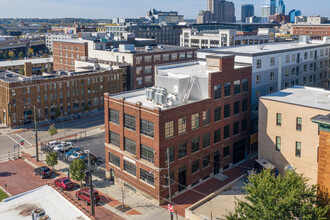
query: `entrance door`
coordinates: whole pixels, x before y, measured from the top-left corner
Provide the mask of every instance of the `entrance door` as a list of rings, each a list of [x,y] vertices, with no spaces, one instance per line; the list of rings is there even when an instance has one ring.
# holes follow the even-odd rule
[[[246,153],[246,140],[244,139],[238,142],[234,143],[233,148],[233,164],[235,164],[245,159]]]
[[[179,170],[179,175],[178,173],[179,177],[179,191],[181,191],[185,189],[186,185],[186,166],[182,167]]]
[[[214,167],[213,165],[214,169],[213,170],[214,174],[215,174],[219,173],[220,165],[220,152],[219,150],[215,152],[214,155]]]

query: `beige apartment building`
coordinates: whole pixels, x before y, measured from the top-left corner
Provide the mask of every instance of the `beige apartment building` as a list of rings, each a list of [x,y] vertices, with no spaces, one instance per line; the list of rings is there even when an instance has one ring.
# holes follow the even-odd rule
[[[301,173],[305,176],[310,179],[309,183],[314,184],[318,183],[317,179],[318,175],[318,159],[325,155],[320,155],[324,151],[319,151],[319,131],[318,124],[312,122],[312,118],[318,115],[328,115],[330,112],[330,91],[317,88],[296,86],[260,98],[259,105],[259,153],[259,158],[263,158],[268,160],[275,165],[278,170],[282,172],[287,168],[295,168],[297,173]]]

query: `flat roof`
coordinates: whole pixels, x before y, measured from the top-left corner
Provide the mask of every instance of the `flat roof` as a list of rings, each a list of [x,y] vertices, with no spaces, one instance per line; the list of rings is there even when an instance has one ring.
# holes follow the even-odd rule
[[[17,60],[7,61],[1,61],[0,63],[0,67],[6,67],[13,66],[24,65],[24,63],[29,62],[31,62],[33,64],[40,64],[53,62],[53,57],[49,57],[51,58],[46,58],[30,59]]]
[[[54,39],[53,42],[57,42],[70,43],[84,44],[90,42],[88,41],[93,41],[91,40],[76,39],[72,39],[73,38],[69,39]]]
[[[47,185],[40,187],[24,193],[8,198],[4,200],[0,203],[0,219],[15,219],[30,220],[32,215],[23,215],[27,212],[23,210],[40,208],[44,209],[45,213],[53,220],[72,219],[77,219],[86,220],[90,219],[81,211],[62,196],[55,190],[51,187]]]
[[[295,42],[272,43],[268,44],[258,45],[247,45],[231,47],[219,48],[202,49],[201,52],[212,53],[219,53],[228,54],[228,53],[245,56],[262,55],[278,53],[282,53],[287,51],[311,48],[323,46],[330,46],[330,42],[326,43],[320,42],[322,41],[316,42],[315,41],[312,43],[307,43],[307,44]]]
[[[286,89],[264,96],[261,97],[261,99],[269,100],[290,104],[297,105],[305,107],[314,108],[330,111],[330,91],[325,89],[310,87],[298,86],[294,86],[294,87]]]

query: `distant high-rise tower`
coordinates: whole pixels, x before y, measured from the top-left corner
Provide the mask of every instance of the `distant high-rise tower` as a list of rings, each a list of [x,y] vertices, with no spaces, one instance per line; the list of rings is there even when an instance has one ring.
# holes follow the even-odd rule
[[[294,9],[289,12],[290,19],[290,23],[295,23],[295,17],[297,16],[301,16],[301,14],[302,14],[300,10],[298,10]]]
[[[276,0],[270,0],[270,6],[269,4],[270,8],[270,15],[274,15],[276,12]]]
[[[270,10],[271,10],[269,5],[263,5],[261,8],[261,17],[265,18],[269,18],[270,14]]]
[[[198,17],[199,22],[201,21],[205,21],[205,23],[216,22],[236,22],[234,2],[228,2],[225,0],[208,0],[207,3],[207,11],[200,11]],[[211,14],[211,16],[208,15]]]
[[[241,11],[241,22],[245,22],[244,23],[246,22],[246,18],[249,17],[253,17],[254,15],[254,5],[252,4],[244,4],[243,6],[242,4]]]
[[[277,2],[276,9],[277,13],[281,13],[285,14],[285,5],[283,0],[278,0]]]

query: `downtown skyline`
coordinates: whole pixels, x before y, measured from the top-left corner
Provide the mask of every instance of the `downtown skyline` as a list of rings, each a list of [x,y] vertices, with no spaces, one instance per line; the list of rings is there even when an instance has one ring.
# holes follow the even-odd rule
[[[100,18],[109,19],[119,17],[125,17],[129,18],[134,17],[144,17],[146,11],[152,8],[156,8],[157,10],[168,11],[172,10],[184,15],[186,19],[196,19],[199,10],[206,10],[206,0],[185,0],[179,1],[169,0],[165,1],[155,0],[128,0],[124,1],[114,0],[73,0],[69,1],[59,0],[31,0],[27,1],[23,0],[15,0],[1,4],[0,0],[1,7],[0,12],[2,18],[32,18],[30,17],[47,18],[77,17],[86,18]],[[291,0],[287,0],[284,2],[286,5],[286,13],[293,9],[297,9],[301,10],[304,16],[311,16],[318,15],[328,17],[328,7],[309,7],[310,5],[307,1]],[[261,12],[260,7],[268,1],[250,0],[232,0],[235,5],[236,15],[238,19],[241,14],[241,4],[254,4],[256,16],[260,16]],[[320,6],[328,4],[328,0],[317,0]],[[131,6],[135,3],[133,7]]]

